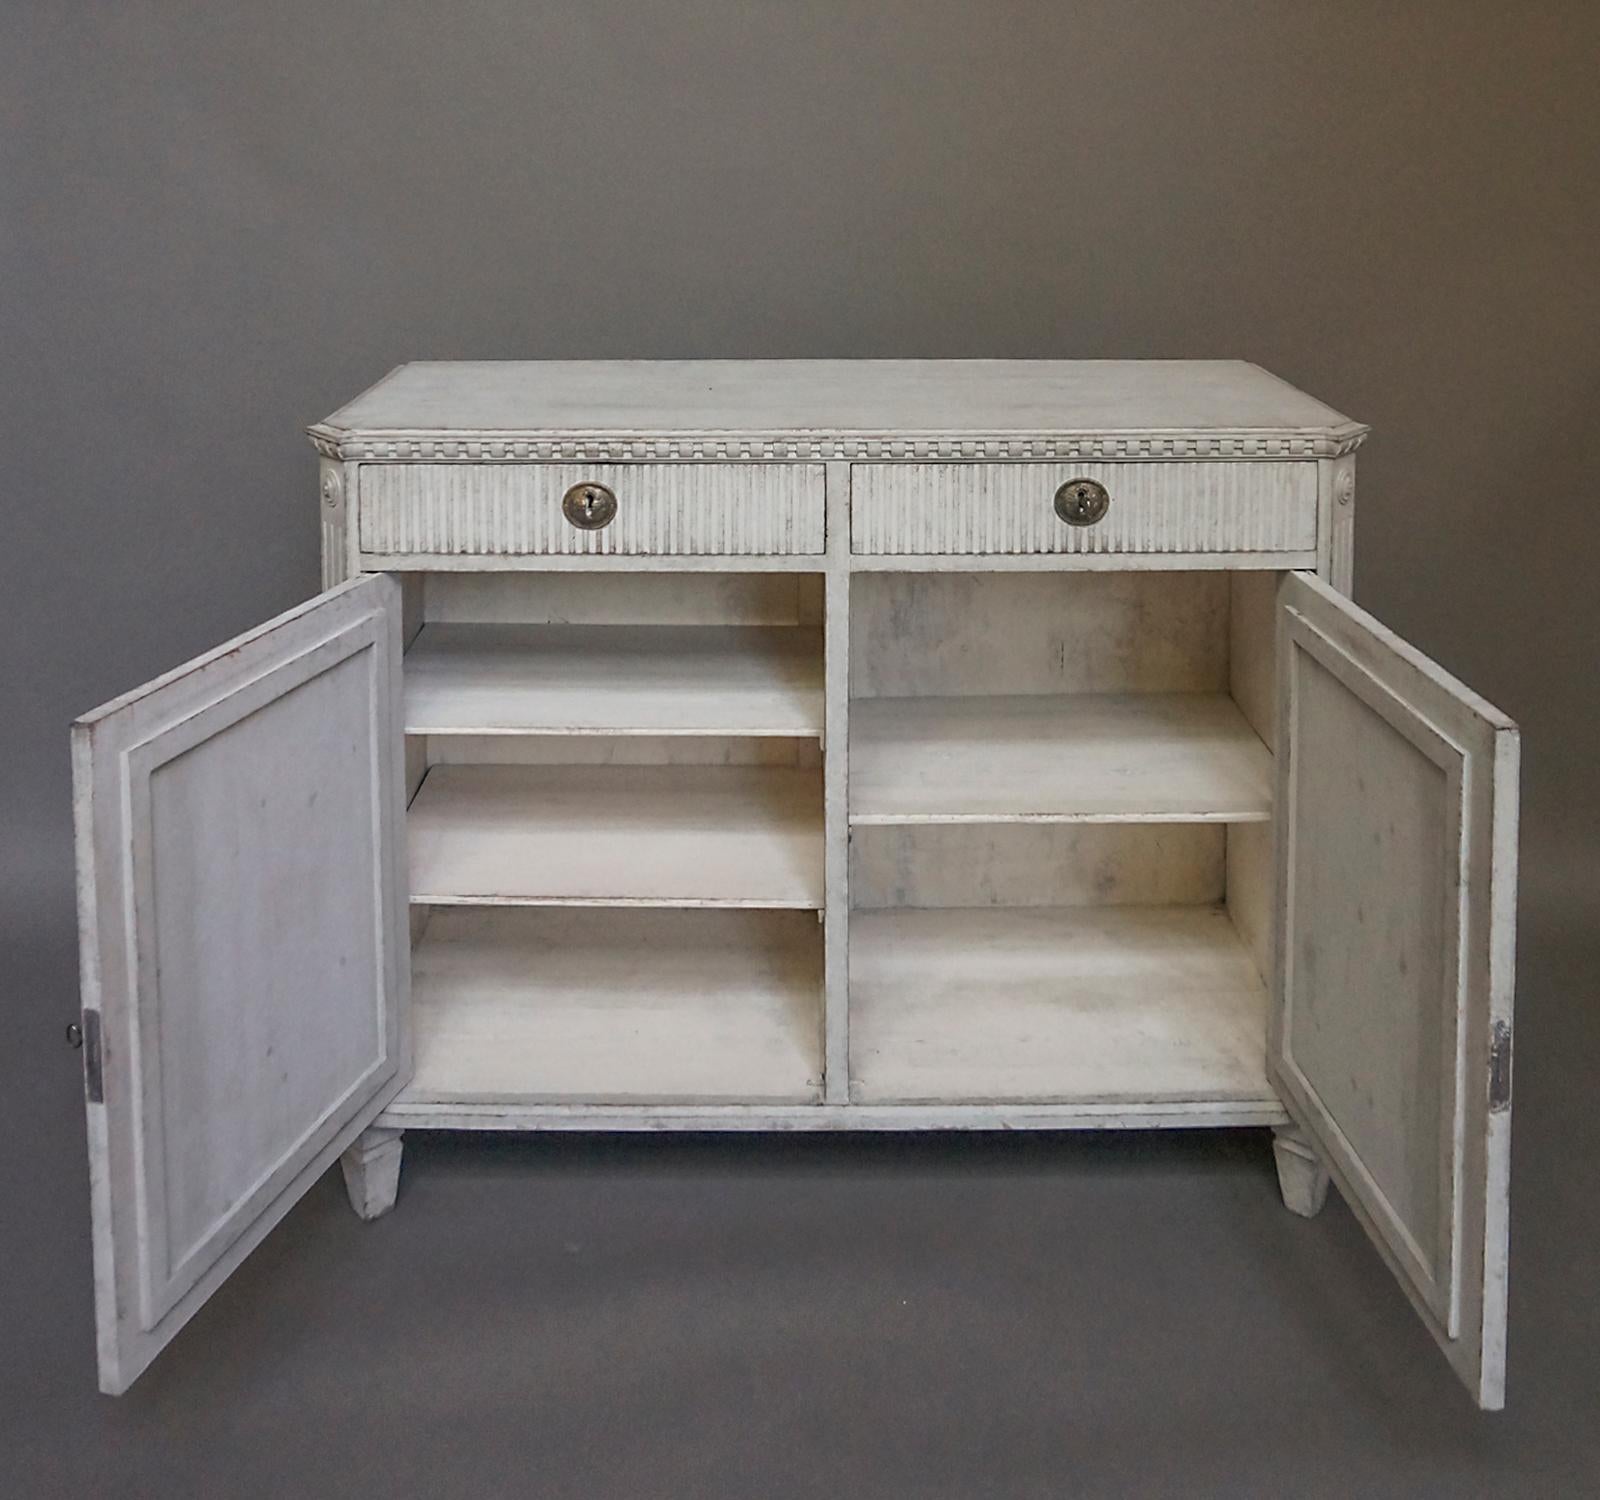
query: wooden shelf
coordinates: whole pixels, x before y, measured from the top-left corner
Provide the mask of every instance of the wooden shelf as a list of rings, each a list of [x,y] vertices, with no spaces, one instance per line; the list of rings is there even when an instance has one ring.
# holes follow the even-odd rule
[[[430,625],[425,626],[405,657],[405,727],[411,734],[531,734],[821,736],[823,725],[821,632],[811,627]]]
[[[820,909],[823,898],[822,795],[819,771],[717,766],[644,767],[483,765],[431,768],[407,814],[411,900],[422,904],[703,906]]]
[[[851,704],[851,822],[858,824],[994,822],[1263,821],[1271,816],[1272,757],[1229,696],[1214,694],[1077,695],[864,699]]]
[[[809,1103],[821,1097],[821,938],[815,919],[796,912],[587,912],[496,909],[435,911],[413,956],[414,1076],[400,1102]]]
[[[1264,1071],[1266,996],[1262,981],[1222,907],[860,911],[851,915],[851,1100],[864,1103],[1059,1102],[1146,1105],[1176,1101],[1277,1104]]]

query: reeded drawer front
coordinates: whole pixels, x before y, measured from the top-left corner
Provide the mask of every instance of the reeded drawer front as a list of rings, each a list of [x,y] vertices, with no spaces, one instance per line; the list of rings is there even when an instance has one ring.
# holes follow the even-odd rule
[[[820,464],[689,464],[585,465],[424,463],[361,466],[358,489],[359,537],[362,553],[386,556],[444,554],[525,555],[738,555],[821,554],[825,549],[824,471]],[[616,497],[613,517],[592,530],[578,524],[563,510],[563,496],[579,485],[603,487]]]
[[[1007,463],[856,464],[851,469],[852,551],[862,554],[997,554],[1311,552],[1316,546],[1316,464],[1309,462],[1174,462],[1152,463]],[[1057,511],[1056,493],[1074,480],[1094,481],[1110,496],[1103,515],[1087,524],[1072,524]],[[1094,514],[1096,509],[1062,501],[1068,515]]]

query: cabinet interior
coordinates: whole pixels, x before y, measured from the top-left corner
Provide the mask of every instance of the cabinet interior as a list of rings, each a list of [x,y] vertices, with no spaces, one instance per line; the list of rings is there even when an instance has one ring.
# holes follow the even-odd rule
[[[1263,1048],[1271,918],[1275,572],[1135,572],[860,574],[851,582],[851,1100],[869,1104],[983,1101],[1173,1103],[1269,1099]]]
[[[416,1101],[809,1103],[822,1088],[823,727],[821,577],[808,574],[433,573],[405,576],[405,702],[415,1071],[407,1097]]]
[[[1263,1058],[1271,889],[1274,572],[859,573],[849,582],[848,910],[850,1101],[866,1104],[1036,1102],[1195,1103],[1271,1100]],[[412,903],[413,1102],[807,1104],[822,1100],[827,996],[824,974],[824,588],[821,574],[470,572],[404,575],[407,837]]]

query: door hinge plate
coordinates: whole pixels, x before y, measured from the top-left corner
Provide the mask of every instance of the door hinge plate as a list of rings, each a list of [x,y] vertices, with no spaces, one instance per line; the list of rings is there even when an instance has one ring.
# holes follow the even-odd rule
[[[86,1095],[88,1102],[98,1104],[104,1101],[102,1032],[100,1011],[86,1008],[82,1013],[82,1047]]]
[[[1495,1020],[1491,1027],[1489,1057],[1489,1108],[1492,1113],[1509,1110],[1511,1099],[1512,1043],[1512,1028],[1505,1020]]]

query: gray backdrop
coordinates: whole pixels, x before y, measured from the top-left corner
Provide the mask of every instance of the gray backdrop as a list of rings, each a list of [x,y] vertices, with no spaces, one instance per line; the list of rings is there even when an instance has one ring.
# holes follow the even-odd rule
[[[1600,618],[1594,454],[1600,374],[1600,6],[1491,4],[764,2],[64,4],[11,0],[0,19],[3,720],[4,1028],[0,1051],[0,1467],[12,1494],[548,1493],[577,1495],[1562,1494],[1593,1492],[1600,1379],[1594,1075]],[[66,729],[71,717],[310,594],[317,578],[314,460],[300,430],[405,358],[696,355],[1249,357],[1377,429],[1358,463],[1357,597],[1525,725],[1525,873],[1519,1006],[1510,1412],[1476,1417],[1340,1204],[1308,1227],[1280,1210],[1260,1136],[916,1142],[426,1143],[411,1149],[399,1212],[364,1228],[326,1179],[127,1399],[94,1396],[85,1171],[76,1061],[59,1039],[75,1008]]]

